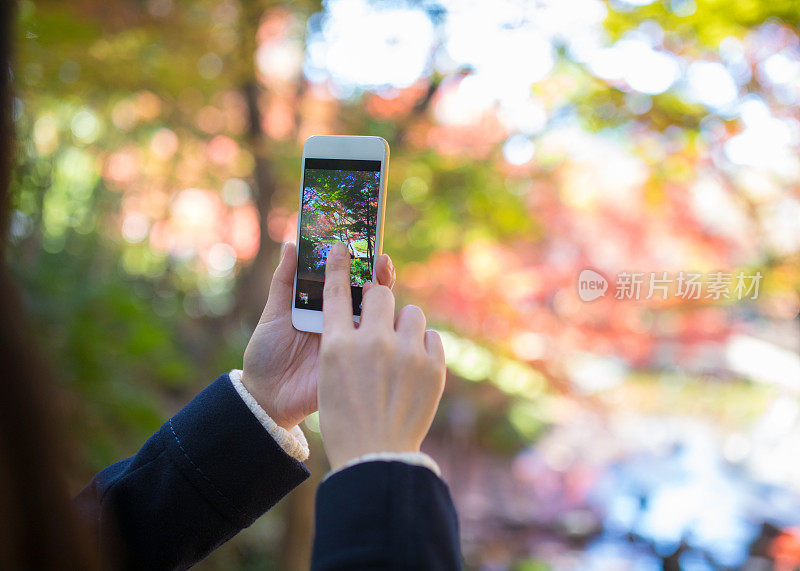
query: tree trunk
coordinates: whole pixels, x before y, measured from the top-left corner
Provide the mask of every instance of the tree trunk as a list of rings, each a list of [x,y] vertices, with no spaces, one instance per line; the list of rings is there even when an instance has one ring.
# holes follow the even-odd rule
[[[266,141],[261,129],[261,115],[258,103],[260,89],[254,79],[243,86],[242,91],[247,103],[249,123],[248,136],[249,145],[254,157],[254,178],[255,204],[259,217],[260,247],[250,267],[242,273],[238,283],[236,316],[248,320],[258,316],[265,302],[271,279],[271,272],[276,260],[280,245],[269,237],[267,217],[271,207],[271,200],[276,188],[272,165],[267,153]]]
[[[256,36],[263,14],[278,4],[274,1],[252,0],[239,0],[242,9],[240,43],[241,60],[244,66],[240,78],[240,89],[246,103],[248,124],[246,143],[254,158],[254,201],[259,217],[260,247],[251,265],[243,271],[237,282],[236,305],[230,316],[236,319],[251,323],[257,319],[265,302],[271,279],[271,271],[277,259],[279,245],[270,238],[268,230],[267,216],[271,208],[271,200],[276,188],[272,162],[269,158],[267,140],[262,129],[262,119],[259,101],[262,91],[255,76],[254,57],[257,46]]]

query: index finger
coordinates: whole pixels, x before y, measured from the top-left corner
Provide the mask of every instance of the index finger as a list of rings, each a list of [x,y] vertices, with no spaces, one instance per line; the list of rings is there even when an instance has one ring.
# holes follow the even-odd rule
[[[350,258],[349,251],[343,243],[336,243],[330,250],[327,257],[325,275],[325,281],[323,293],[323,331],[346,328],[353,329],[353,312],[350,281]]]

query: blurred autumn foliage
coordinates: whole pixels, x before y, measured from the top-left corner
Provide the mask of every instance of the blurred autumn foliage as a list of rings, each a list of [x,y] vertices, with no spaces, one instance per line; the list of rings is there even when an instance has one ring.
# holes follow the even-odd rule
[[[70,478],[76,490],[96,470],[132,452],[194,393],[220,373],[241,366],[241,354],[263,303],[280,242],[295,238],[302,140],[313,134],[364,134],[384,136],[392,148],[384,246],[399,270],[398,298],[421,305],[446,341],[450,383],[427,446],[440,462],[458,503],[466,564],[474,569],[692,569],[797,567],[800,517],[800,330],[797,317],[800,300],[800,4],[791,0],[720,2],[715,0],[381,1],[131,0],[19,1],[15,115],[18,137],[11,258],[45,349],[61,382],[77,453]],[[312,483],[204,563],[205,568],[304,568],[311,529]],[[679,297],[672,280],[662,297],[643,287],[641,299],[616,299],[613,280],[623,272],[672,277],[684,273],[762,276],[758,296]],[[577,294],[578,275],[588,268],[611,281],[607,295],[587,304]],[[311,462],[318,476],[326,469],[317,438]],[[312,436],[318,428],[313,416],[304,425]]]

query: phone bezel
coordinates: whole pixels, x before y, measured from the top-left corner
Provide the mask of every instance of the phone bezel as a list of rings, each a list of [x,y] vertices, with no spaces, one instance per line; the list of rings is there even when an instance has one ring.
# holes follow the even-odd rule
[[[310,137],[304,142],[301,164],[301,184],[298,205],[298,218],[296,242],[299,245],[305,170],[305,158],[381,160],[381,174],[378,201],[378,217],[376,227],[376,237],[375,258],[382,253],[388,163],[389,157],[389,145],[383,138],[375,136],[340,136],[323,135]],[[299,309],[295,307],[297,280],[297,268],[294,277],[292,300],[292,324],[297,330],[315,333],[321,333],[323,329],[323,312],[318,310]],[[373,259],[372,278],[375,282],[375,268]],[[358,322],[361,317],[353,315],[354,322]],[[299,246],[295,251],[299,261]]]

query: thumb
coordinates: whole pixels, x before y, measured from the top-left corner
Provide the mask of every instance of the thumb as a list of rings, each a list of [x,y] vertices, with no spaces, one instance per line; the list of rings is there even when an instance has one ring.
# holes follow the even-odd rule
[[[283,245],[280,260],[272,279],[267,302],[259,322],[259,324],[282,315],[291,313],[294,279],[297,262],[295,243],[288,242]]]

